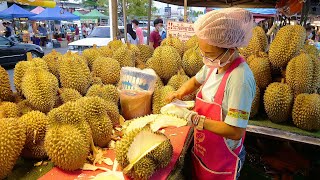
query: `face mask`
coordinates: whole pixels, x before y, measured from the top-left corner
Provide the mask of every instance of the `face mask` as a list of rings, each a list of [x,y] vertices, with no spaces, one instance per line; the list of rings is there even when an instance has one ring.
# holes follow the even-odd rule
[[[161,32],[163,29],[163,27],[158,27],[158,31]]]
[[[221,59],[223,59],[229,50],[229,48],[224,54],[222,52],[217,58],[213,59],[209,58],[204,56],[200,50],[200,52],[203,59],[203,63],[210,68],[216,68],[220,67],[221,68],[225,66],[229,63],[231,58],[235,52],[233,52],[230,56],[227,61],[221,64]],[[218,58],[223,54],[223,56],[219,59]]]

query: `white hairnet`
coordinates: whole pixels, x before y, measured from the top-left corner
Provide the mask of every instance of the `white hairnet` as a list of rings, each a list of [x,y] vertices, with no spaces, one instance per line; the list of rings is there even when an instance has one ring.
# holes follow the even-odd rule
[[[205,40],[211,45],[223,48],[229,48],[242,47],[247,46],[250,40],[252,35],[253,23],[253,18],[252,14],[248,11],[244,9],[240,8],[223,8],[225,9],[216,10],[209,12],[202,16],[195,22],[194,26],[196,35],[201,39]]]

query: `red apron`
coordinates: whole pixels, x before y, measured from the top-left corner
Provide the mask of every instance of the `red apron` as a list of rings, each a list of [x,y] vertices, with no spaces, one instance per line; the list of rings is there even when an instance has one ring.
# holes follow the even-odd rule
[[[192,152],[193,174],[193,179],[210,180],[232,180],[236,179],[238,163],[239,161],[238,155],[243,145],[244,135],[240,146],[234,150],[231,150],[228,146],[225,140],[222,136],[217,135],[207,130],[197,130],[195,127],[194,136],[194,146]],[[227,80],[231,72],[243,62],[245,61],[240,57],[235,60],[228,69],[223,77],[218,89],[214,97],[214,102],[208,102],[202,99],[202,88],[198,93],[196,99],[195,106],[195,110],[199,115],[203,115],[210,119],[214,121],[223,121],[222,116],[222,103],[224,96],[224,92],[226,85]],[[206,83],[214,69],[211,69],[208,76],[203,85]]]

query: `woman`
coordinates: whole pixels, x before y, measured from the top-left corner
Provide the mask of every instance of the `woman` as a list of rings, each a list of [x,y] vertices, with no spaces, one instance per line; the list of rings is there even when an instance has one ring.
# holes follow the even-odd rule
[[[135,32],[133,31],[132,24],[127,24],[127,39],[130,44],[138,45],[139,41],[139,40]]]
[[[192,150],[193,179],[201,179],[230,180],[238,178],[245,158],[245,150],[243,146],[245,131],[248,121],[252,102],[255,95],[255,81],[252,72],[242,57],[239,56],[237,47],[241,47],[246,46],[252,36],[253,20],[252,13],[240,8],[228,8],[219,10],[212,11],[199,18],[194,25],[196,34],[199,39],[199,49],[203,58],[204,66],[196,75],[188,81],[179,89],[167,97],[167,101],[171,101],[175,99],[182,99],[182,97],[193,92],[202,86],[197,95],[194,111],[189,111],[188,109],[169,104],[161,109],[161,113],[168,114],[172,114],[185,119],[195,128],[194,137],[194,146]]]

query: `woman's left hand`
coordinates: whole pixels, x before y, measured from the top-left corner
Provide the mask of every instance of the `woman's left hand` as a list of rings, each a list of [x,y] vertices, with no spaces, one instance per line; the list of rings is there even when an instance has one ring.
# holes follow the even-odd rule
[[[192,124],[192,116],[197,114],[196,112],[188,110],[187,108],[183,108],[175,105],[173,104],[169,104],[161,108],[160,112],[162,113],[160,114],[169,114],[174,115],[180,118],[185,119],[188,121],[188,124]]]

